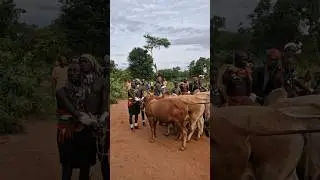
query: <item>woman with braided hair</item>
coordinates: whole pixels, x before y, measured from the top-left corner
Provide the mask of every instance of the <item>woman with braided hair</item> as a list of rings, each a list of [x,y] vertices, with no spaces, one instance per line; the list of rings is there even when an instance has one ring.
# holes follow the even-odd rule
[[[86,90],[82,87],[80,66],[76,63],[71,63],[68,69],[68,80],[67,84],[56,91],[57,105],[57,111],[56,111],[58,119],[57,132],[57,141],[62,169],[62,180],[71,180],[72,174],[72,170],[79,167],[80,171],[79,180],[89,180],[90,167],[96,163],[96,141],[92,134],[92,121],[82,112],[86,112],[85,108]]]
[[[103,77],[106,73],[94,57],[88,54],[85,54],[79,57],[79,62],[81,69],[83,82],[82,83],[83,88],[86,89],[87,94],[86,103],[85,101],[86,112],[98,119],[98,125],[95,130],[99,133],[96,133],[98,141],[98,157],[101,163],[101,171],[104,179],[109,179],[109,163],[108,158],[109,142],[109,138],[106,136],[109,132],[107,127],[109,118],[108,107],[109,102],[108,93],[108,89],[107,80]],[[103,60],[108,61],[108,56]]]

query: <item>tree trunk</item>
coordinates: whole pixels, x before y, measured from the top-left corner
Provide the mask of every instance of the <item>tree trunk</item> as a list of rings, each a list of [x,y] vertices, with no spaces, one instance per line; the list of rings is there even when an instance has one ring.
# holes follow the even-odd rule
[[[156,76],[158,73],[157,66],[155,62],[154,61],[154,65]],[[150,53],[153,59],[153,51],[151,50],[150,49]]]

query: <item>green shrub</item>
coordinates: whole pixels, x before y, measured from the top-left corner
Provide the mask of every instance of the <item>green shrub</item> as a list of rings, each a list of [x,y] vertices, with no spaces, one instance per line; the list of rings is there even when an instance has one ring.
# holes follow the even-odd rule
[[[120,70],[115,70],[111,72],[110,77],[110,100],[111,104],[113,104],[117,103],[117,100],[126,98],[127,97],[127,93],[125,85],[126,80],[126,76],[125,72],[124,72]]]
[[[19,55],[9,52],[2,52],[0,55],[1,62],[0,65],[0,83],[1,81],[0,90],[1,95],[0,98],[0,134],[7,133],[13,133],[18,132],[22,130],[22,126],[20,120],[24,116],[26,116],[32,113],[46,112],[46,108],[52,107],[50,92],[46,86],[41,86],[41,82],[43,82],[43,80],[48,78],[48,69],[40,65],[38,67],[34,66],[33,67],[28,64],[32,59],[34,57],[29,54],[25,54],[24,56]]]

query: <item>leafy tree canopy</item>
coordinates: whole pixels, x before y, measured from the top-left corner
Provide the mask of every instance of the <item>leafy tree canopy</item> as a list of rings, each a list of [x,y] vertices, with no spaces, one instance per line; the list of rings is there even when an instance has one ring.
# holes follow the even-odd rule
[[[145,51],[145,49],[139,47],[135,47],[129,54],[128,59],[129,65],[129,69],[131,73],[132,77],[133,77],[150,80],[153,76],[153,70],[152,68],[153,64],[153,60],[152,56]]]

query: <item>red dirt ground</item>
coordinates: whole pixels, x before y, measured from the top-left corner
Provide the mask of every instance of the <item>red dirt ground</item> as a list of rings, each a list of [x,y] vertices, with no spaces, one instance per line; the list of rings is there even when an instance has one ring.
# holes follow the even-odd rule
[[[181,141],[176,141],[174,136],[167,137],[162,134],[167,130],[161,126],[157,126],[158,136],[155,143],[149,143],[149,136],[151,134],[149,126],[145,127],[140,126],[140,129],[135,130],[132,132],[129,128],[127,104],[127,101],[120,101],[119,104],[111,106],[111,178],[113,180],[177,180],[181,179],[188,180],[210,180],[210,157],[209,155],[210,147],[208,138],[202,138],[198,141],[192,140],[187,145],[187,149],[182,152],[177,149],[181,146]],[[140,115],[139,120],[142,119]]]
[[[26,123],[26,133],[24,133],[17,135],[2,137],[0,135],[0,180],[5,180],[56,180],[60,179],[60,166],[56,143],[56,124],[54,120],[44,121],[32,122]],[[98,164],[92,168],[91,173],[92,180],[101,180]],[[78,176],[78,170],[74,170],[74,174],[72,180],[77,180]]]
[[[111,180],[175,180],[181,179],[188,180],[209,180],[209,140],[205,137],[198,141],[193,140],[188,144],[187,149],[183,152],[177,151],[181,143],[174,140],[174,137],[166,137],[161,133],[166,131],[163,127],[158,127],[158,140],[154,143],[149,143],[150,127],[143,127],[133,132],[129,129],[128,120],[127,101],[121,101],[117,104],[111,106]],[[34,121],[26,123],[26,133],[3,137],[0,136],[0,180],[58,180],[60,176],[60,167],[57,150],[56,141],[56,129],[54,118],[50,117],[47,121]],[[92,180],[97,180],[101,179],[98,165],[92,169]],[[77,180],[78,174],[76,170],[72,180]]]

